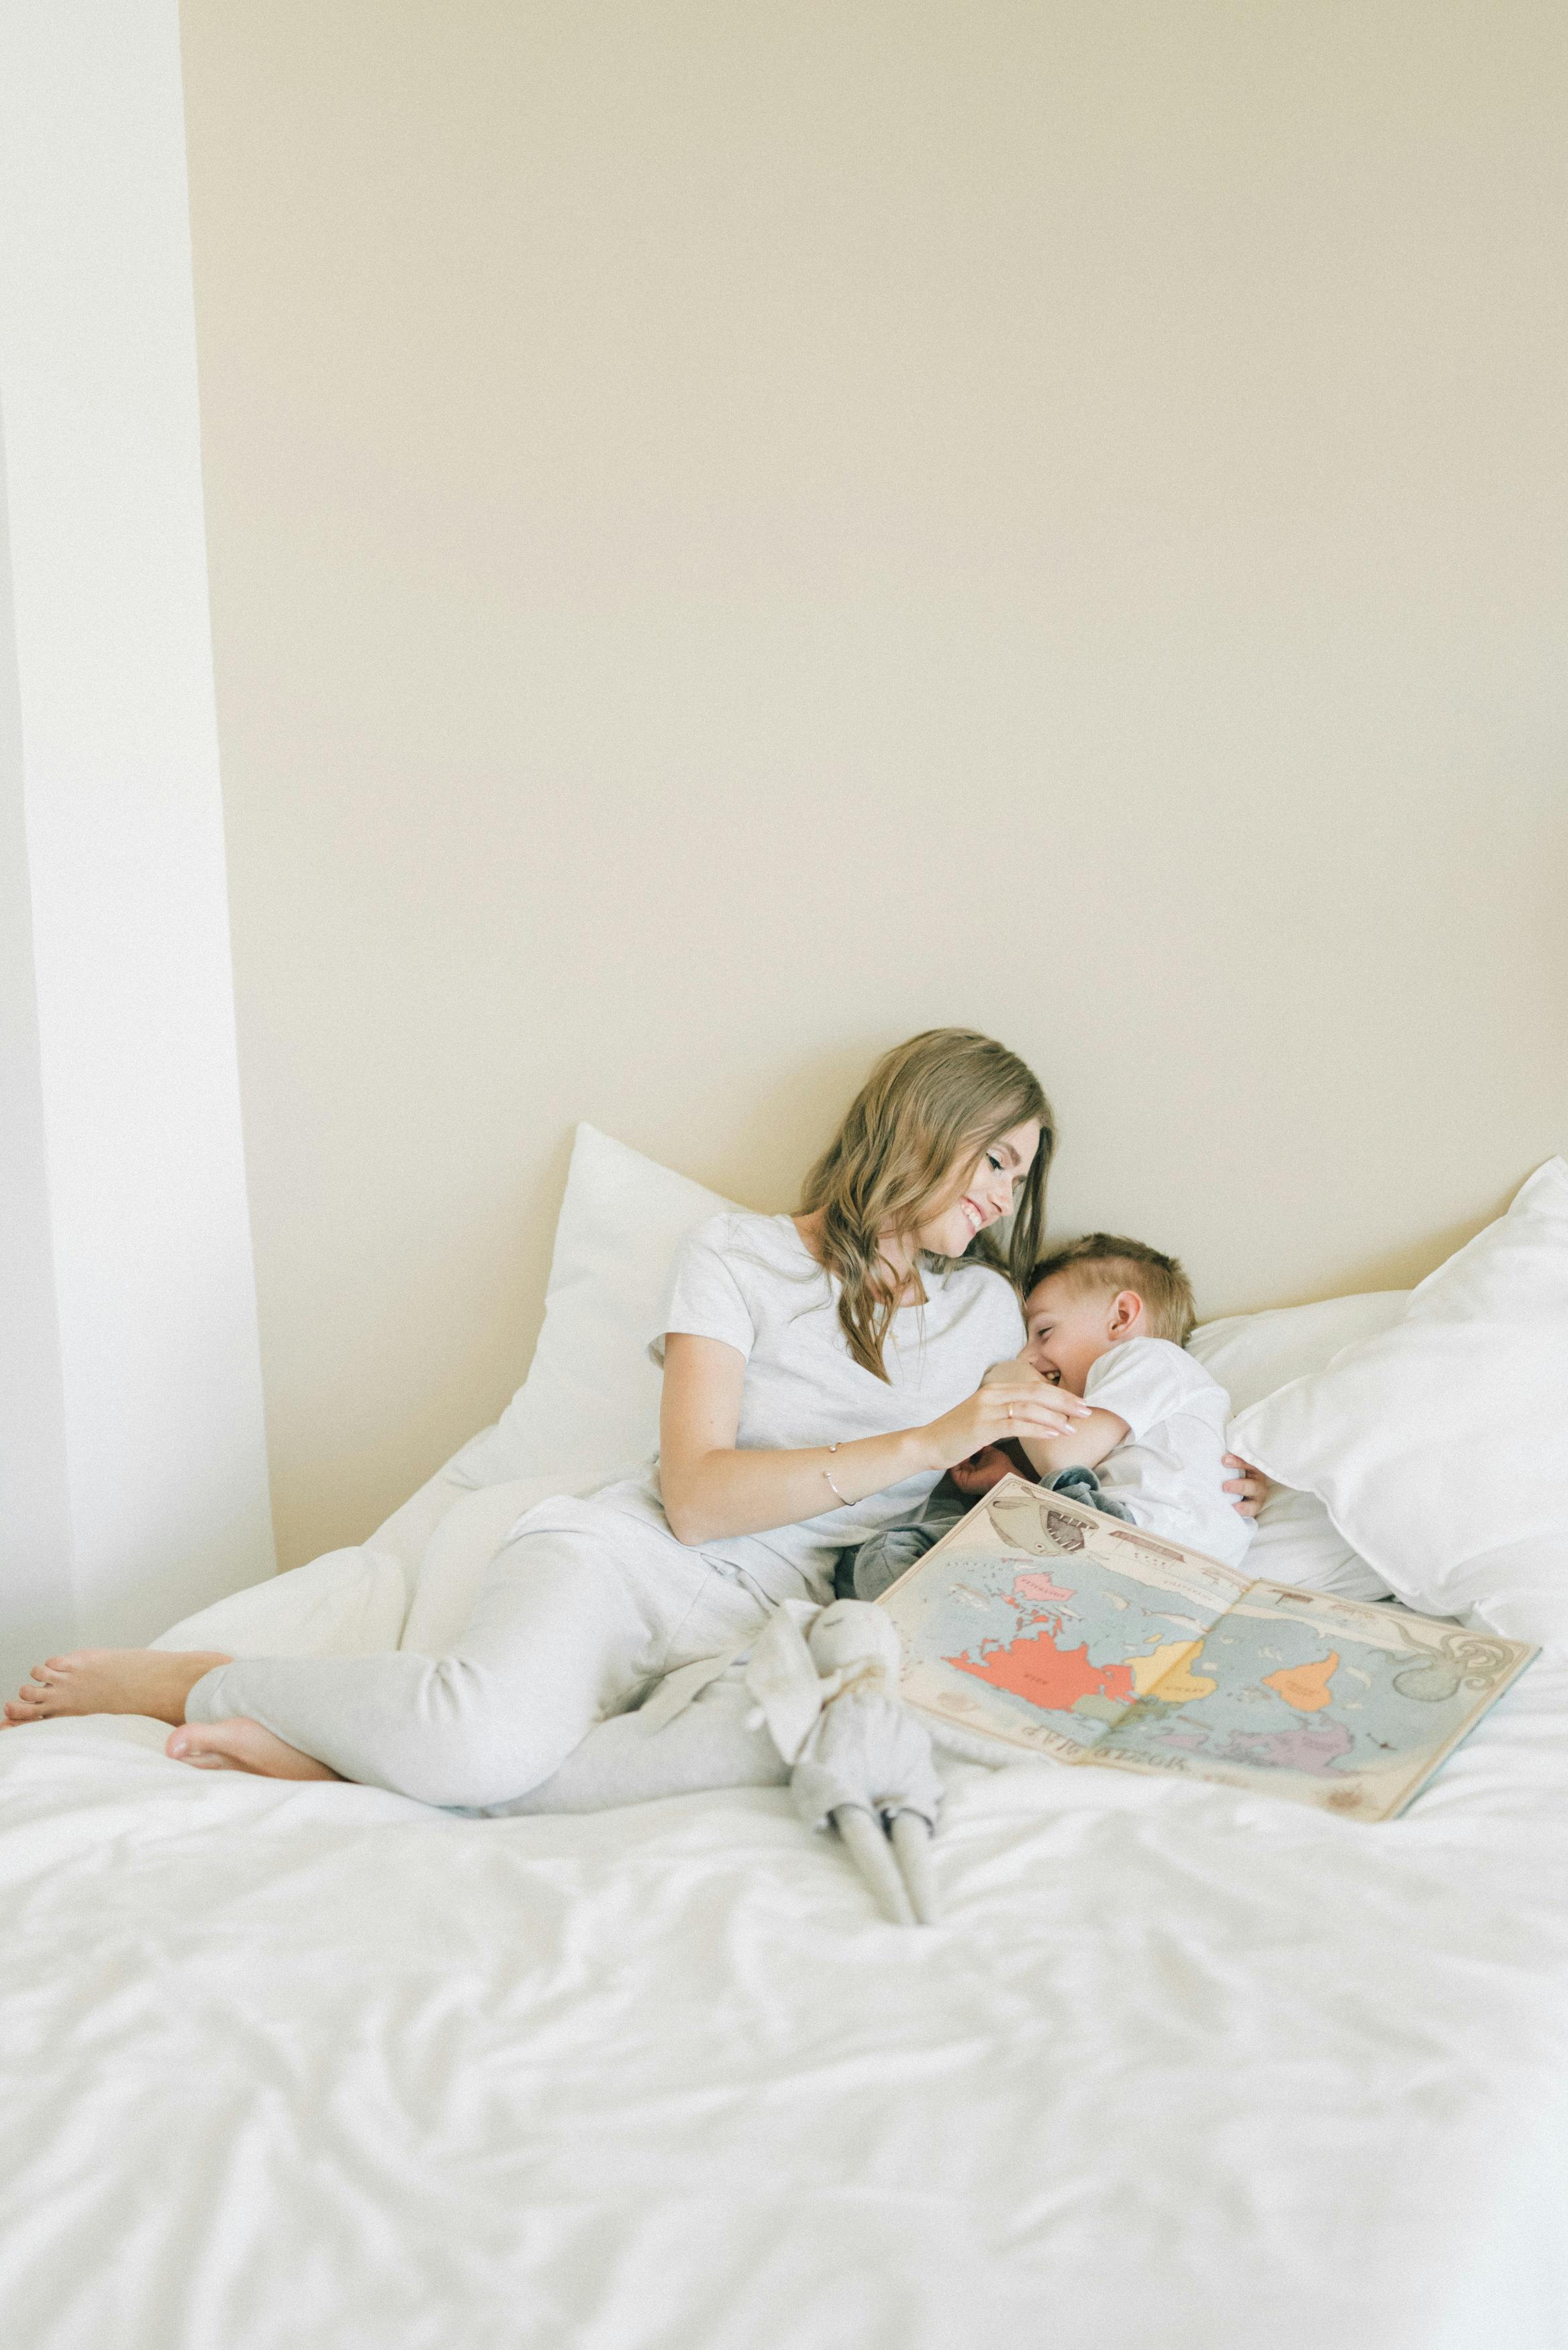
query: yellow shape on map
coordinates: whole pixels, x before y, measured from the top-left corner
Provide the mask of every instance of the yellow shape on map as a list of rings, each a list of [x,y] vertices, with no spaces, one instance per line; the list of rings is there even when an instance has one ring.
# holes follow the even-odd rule
[[[1137,1695],[1154,1694],[1162,1703],[1177,1704],[1210,1696],[1218,1684],[1214,1679],[1189,1673],[1185,1667],[1202,1649],[1202,1639],[1162,1644],[1147,1656],[1135,1656],[1127,1659]]]
[[[1330,1652],[1326,1658],[1293,1668],[1284,1668],[1263,1678],[1264,1685],[1273,1690],[1293,1709],[1304,1712],[1317,1711],[1332,1703],[1332,1694],[1328,1685],[1340,1662],[1338,1652]]]

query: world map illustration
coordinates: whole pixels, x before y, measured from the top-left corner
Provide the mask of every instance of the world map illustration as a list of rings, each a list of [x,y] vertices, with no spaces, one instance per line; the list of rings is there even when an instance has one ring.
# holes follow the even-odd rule
[[[948,1717],[1058,1756],[1194,1776],[1268,1780],[1305,1799],[1380,1816],[1401,1804],[1528,1659],[1531,1650],[1392,1609],[1341,1601],[1249,1578],[1079,1510],[1066,1512],[1033,1494],[975,1513],[886,1596],[906,1650],[906,1695]]]
[[[1250,1620],[1230,1612],[1193,1637],[1172,1637],[1185,1611],[1180,1603],[1149,1606],[1165,1596],[1096,1587],[1103,1573],[1087,1561],[1073,1584],[1030,1572],[1012,1575],[1009,1588],[986,1596],[988,1618],[994,1606],[997,1628],[975,1639],[968,1623],[977,1586],[971,1572],[955,1590],[961,1644],[942,1660],[1054,1720],[1054,1727],[1091,1745],[1116,1728],[1118,1747],[1132,1742],[1250,1764],[1323,1773],[1342,1765],[1362,1748],[1375,1749],[1389,1702],[1407,1712],[1407,1731],[1429,1736],[1430,1719],[1418,1700],[1402,1700],[1392,1690],[1386,1656],[1373,1649],[1351,1662],[1339,1649],[1323,1649],[1308,1627],[1274,1617]]]

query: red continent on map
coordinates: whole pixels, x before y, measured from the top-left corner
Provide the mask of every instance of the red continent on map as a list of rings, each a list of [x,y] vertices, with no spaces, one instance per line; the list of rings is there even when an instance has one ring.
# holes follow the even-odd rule
[[[1089,1659],[1085,1642],[1071,1648],[1059,1648],[1048,1629],[987,1650],[979,1660],[966,1654],[945,1659],[948,1664],[1046,1709],[1069,1712],[1079,1697],[1096,1694],[1119,1702],[1130,1702],[1136,1694],[1130,1668],[1126,1663],[1096,1667]]]

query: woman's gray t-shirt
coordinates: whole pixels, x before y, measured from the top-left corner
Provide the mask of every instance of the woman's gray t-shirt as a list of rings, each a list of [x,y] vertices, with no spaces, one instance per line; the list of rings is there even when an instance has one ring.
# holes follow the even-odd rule
[[[747,1364],[736,1442],[741,1449],[794,1450],[885,1435],[933,1420],[974,1392],[990,1364],[1019,1352],[1024,1336],[1020,1305],[1007,1279],[974,1261],[920,1269],[927,1302],[898,1310],[884,1348],[888,1381],[879,1380],[852,1357],[837,1313],[839,1285],[811,1254],[791,1218],[737,1211],[717,1214],[688,1236],[678,1251],[650,1354],[661,1366],[667,1333],[716,1338],[741,1352]],[[848,1506],[835,1506],[807,1522],[702,1544],[702,1554],[772,1599],[792,1596],[830,1599],[836,1554],[919,1509],[938,1480],[931,1471]],[[655,1466],[648,1477],[599,1494],[598,1500],[664,1521]]]

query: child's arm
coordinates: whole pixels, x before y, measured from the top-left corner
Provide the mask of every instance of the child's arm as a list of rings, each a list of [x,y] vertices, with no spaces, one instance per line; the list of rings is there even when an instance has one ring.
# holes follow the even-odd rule
[[[1110,1411],[1095,1410],[1088,1419],[1076,1423],[1073,1434],[1055,1440],[1033,1440],[1020,1439],[1020,1446],[1043,1481],[1050,1480],[1067,1468],[1079,1467],[1096,1469],[1129,1432],[1128,1423]]]
[[[1075,1422],[1070,1431],[1054,1439],[1038,1439],[1021,1434],[1016,1440],[1040,1478],[1047,1480],[1072,1467],[1097,1468],[1113,1450],[1129,1435],[1129,1424],[1116,1413],[1092,1408],[1088,1416]],[[1028,1366],[1014,1358],[992,1366],[984,1376],[984,1384],[1015,1384],[1029,1390],[1051,1385]]]

